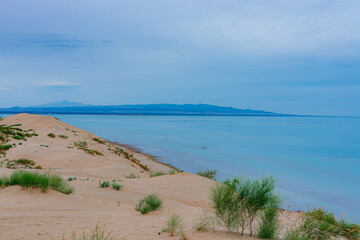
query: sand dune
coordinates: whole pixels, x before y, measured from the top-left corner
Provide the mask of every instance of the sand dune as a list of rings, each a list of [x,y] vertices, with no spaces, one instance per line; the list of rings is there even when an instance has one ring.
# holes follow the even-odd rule
[[[0,189],[1,209],[0,222],[0,239],[60,239],[63,234],[68,237],[74,232],[78,233],[93,228],[96,224],[105,225],[107,229],[118,233],[122,239],[167,239],[171,237],[166,233],[159,234],[165,222],[171,213],[178,213],[184,219],[184,232],[188,239],[255,239],[248,237],[242,237],[222,231],[198,233],[192,230],[193,219],[201,210],[209,208],[208,201],[209,190],[215,181],[188,173],[180,173],[150,178],[149,173],[140,166],[147,166],[152,171],[170,171],[170,167],[154,161],[149,157],[140,153],[132,152],[140,164],[115,154],[114,151],[118,146],[111,142],[100,143],[93,138],[99,138],[93,134],[60,121],[50,116],[43,116],[27,114],[19,114],[4,118],[1,124],[22,124],[19,128],[35,130],[38,136],[29,138],[26,142],[18,140],[11,140],[17,146],[7,151],[6,155],[8,159],[26,158],[34,161],[44,169],[28,171],[36,171],[57,173],[65,178],[77,176],[77,180],[69,182],[75,189],[74,194],[68,195],[53,191],[43,193],[36,189],[23,190],[17,186]],[[143,215],[133,209],[143,196],[151,193],[157,193],[164,202],[163,209]],[[125,187],[118,192],[110,188],[100,188],[98,184],[99,180],[112,180],[117,179]],[[297,217],[297,213],[283,212],[281,217],[283,225],[290,225]],[[92,155],[76,147],[74,142],[87,141],[87,149],[95,150],[104,155]],[[0,175],[8,175],[14,170],[1,167]],[[129,179],[124,176],[132,173],[141,178]],[[57,137],[53,138],[48,137],[48,133],[52,133]],[[66,135],[66,139],[60,138],[59,135]],[[179,236],[171,239],[180,239]]]

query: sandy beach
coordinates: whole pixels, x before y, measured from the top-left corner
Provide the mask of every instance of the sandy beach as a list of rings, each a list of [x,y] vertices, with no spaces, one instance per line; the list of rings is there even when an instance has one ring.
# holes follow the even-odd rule
[[[53,117],[28,114],[18,114],[4,118],[0,124],[21,124],[20,128],[25,130],[32,129],[39,135],[24,140],[10,140],[17,145],[6,152],[6,158],[10,160],[23,158],[32,160],[43,169],[36,170],[30,168],[26,171],[49,172],[58,174],[65,179],[77,177],[75,181],[69,181],[70,185],[74,187],[74,194],[67,195],[51,190],[44,193],[37,189],[23,189],[17,185],[0,189],[0,197],[1,201],[0,210],[0,239],[60,239],[64,236],[68,240],[73,233],[79,233],[93,229],[98,224],[118,234],[120,239],[257,239],[249,236],[241,237],[237,234],[228,233],[223,229],[218,229],[214,232],[196,232],[193,228],[194,219],[201,211],[209,209],[209,191],[216,181],[185,172],[153,177],[149,176],[151,172],[169,172],[172,168],[156,161],[152,157],[124,146],[124,150],[133,155],[134,161],[116,153],[118,146],[114,143],[106,141],[91,133],[65,123]],[[135,207],[144,195],[155,193],[164,201],[162,209],[143,215],[135,211]],[[172,213],[180,214],[184,223],[184,236],[171,237],[166,233],[160,233],[166,221]],[[300,213],[282,211],[280,219],[284,229],[293,226]],[[105,180],[119,182],[125,186],[117,192],[111,188],[100,188],[98,183]],[[88,149],[97,151],[100,155],[92,155],[76,146],[80,142],[86,142]],[[16,170],[7,168],[3,165],[0,169],[0,176],[9,174]],[[53,133],[55,138],[48,137],[48,133]],[[127,178],[131,174],[139,177]],[[5,161],[5,157],[1,157],[1,161]]]

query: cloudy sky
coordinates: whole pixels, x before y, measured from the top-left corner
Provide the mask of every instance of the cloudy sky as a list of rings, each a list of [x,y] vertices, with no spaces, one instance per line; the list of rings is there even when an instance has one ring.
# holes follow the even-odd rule
[[[360,1],[304,0],[300,1],[256,0],[197,0],[105,0],[63,0],[3,0],[0,9],[0,107],[36,105],[65,99],[73,101],[100,105],[162,103],[204,103],[243,108],[260,109],[284,113],[334,115],[360,115]]]

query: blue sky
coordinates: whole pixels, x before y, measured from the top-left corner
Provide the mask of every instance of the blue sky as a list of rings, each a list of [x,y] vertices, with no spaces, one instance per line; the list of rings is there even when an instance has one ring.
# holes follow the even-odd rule
[[[108,0],[104,1],[86,0],[69,1],[47,0],[12,0],[2,2],[0,10],[0,107],[29,106],[66,99],[72,101],[101,105],[161,103],[204,103],[243,108],[260,109],[282,113],[360,116],[360,1],[305,0],[301,1],[252,1],[232,0],[225,1],[149,0]]]

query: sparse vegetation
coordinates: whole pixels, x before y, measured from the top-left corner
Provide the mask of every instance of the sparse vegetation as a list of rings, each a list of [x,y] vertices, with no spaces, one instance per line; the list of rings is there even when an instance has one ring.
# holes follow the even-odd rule
[[[17,159],[19,160],[14,160],[14,163],[18,165],[29,165],[34,166],[35,164],[35,162],[31,160],[27,159]]]
[[[285,240],[299,239],[304,240],[313,239],[318,240],[333,239],[337,239],[340,237],[344,237],[353,240],[360,239],[360,227],[358,224],[354,224],[348,223],[343,220],[337,221],[333,214],[329,212],[322,208],[310,210],[303,215],[302,224],[298,228],[290,230],[286,235]]]
[[[154,172],[156,173],[152,173],[151,172],[150,177],[155,177],[165,175],[168,173],[160,172]]]
[[[130,175],[123,175],[127,178],[132,179],[137,178],[141,178],[133,173],[128,174]]]
[[[197,231],[213,231],[215,230],[216,222],[215,216],[210,212],[204,210],[194,218],[193,225],[193,229]]]
[[[93,140],[101,144],[105,144],[107,142],[103,140],[102,140],[99,138],[94,137]]]
[[[149,212],[161,209],[162,204],[162,200],[155,194],[151,194],[141,199],[138,205],[134,208],[142,214],[145,214]]]
[[[208,169],[204,171],[199,171],[198,170],[197,175],[211,179],[216,180],[217,170],[212,170]]]
[[[27,138],[34,136],[38,136],[35,131],[31,129],[25,131],[18,127],[22,125],[20,124],[9,125],[1,124],[0,127],[0,142],[4,145],[0,145],[1,146],[6,146],[6,142],[7,144],[11,139],[27,141],[26,137]],[[2,150],[0,147],[0,153],[4,153],[7,149],[3,148]],[[28,133],[31,131],[32,131],[32,133]]]
[[[31,160],[27,159],[9,160],[7,158],[0,162],[1,167],[5,165],[6,168],[13,169],[20,169],[18,168],[25,169],[42,169],[42,167],[40,166],[35,166],[35,162]]]
[[[165,228],[162,229],[162,232],[168,232],[170,236],[173,236],[178,234],[182,234],[183,228],[183,222],[182,218],[178,215],[176,214],[172,214],[168,220],[166,224]]]
[[[41,145],[39,146],[48,148],[50,146],[46,145],[41,144]]]
[[[0,178],[0,187],[6,187],[14,185],[19,185],[24,188],[41,188],[41,191],[46,192],[50,188],[54,190],[65,194],[69,194],[73,192],[73,188],[66,183],[60,176],[51,174],[45,174],[35,173],[23,171],[17,171],[12,173],[9,177],[4,176]]]
[[[69,137],[65,135],[59,135],[58,134],[59,138],[66,139]]]
[[[49,133],[47,136],[51,138],[56,138],[56,135],[52,133]]]
[[[87,146],[87,142],[85,141],[76,141],[78,142],[74,142],[74,146],[78,147],[79,148],[86,148]]]
[[[100,152],[96,150],[86,148],[82,148],[85,152],[91,155],[95,156],[96,155],[102,156],[104,155]]]
[[[102,181],[104,182],[99,181],[99,187],[101,188],[105,188],[110,186],[110,182],[108,181]]]
[[[70,181],[77,180],[77,177],[70,177],[66,180]]]
[[[102,226],[96,225],[96,227],[88,233],[87,234],[84,230],[83,233],[78,236],[77,234],[73,233],[71,239],[72,240],[118,240],[117,235],[110,231],[107,231],[105,227],[106,226]],[[65,240],[65,236],[63,236],[61,240]]]
[[[124,186],[120,184],[114,182],[113,184],[112,182],[112,188],[116,190],[119,190]]]

